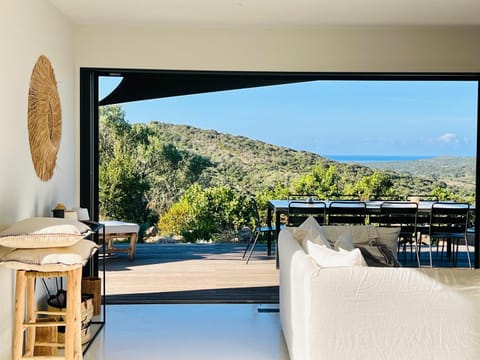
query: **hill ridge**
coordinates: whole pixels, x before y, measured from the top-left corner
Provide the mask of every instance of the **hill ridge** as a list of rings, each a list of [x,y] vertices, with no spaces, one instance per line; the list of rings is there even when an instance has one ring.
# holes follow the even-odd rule
[[[240,135],[223,133],[213,129],[206,130],[189,125],[181,125],[158,121],[154,121],[143,125],[152,127],[159,138],[166,143],[170,143],[180,149],[192,152],[207,158],[215,165],[215,171],[210,171],[207,175],[214,176],[229,171],[230,175],[236,176],[237,180],[230,178],[232,184],[236,182],[240,188],[247,188],[253,192],[268,186],[272,187],[279,183],[286,185],[290,184],[311,169],[316,165],[324,167],[334,165],[341,176],[350,178],[355,181],[372,174],[377,169],[387,173],[394,182],[399,194],[404,195],[414,192],[430,193],[435,186],[446,187],[448,183],[440,176],[432,177],[425,173],[421,174],[399,169],[393,169],[387,166],[383,167],[378,163],[346,163],[333,160],[315,153],[303,150],[297,150]],[[471,182],[466,182],[457,180],[448,182],[455,193],[472,194]],[[413,161],[417,163],[426,159]],[[403,163],[413,163],[407,161]]]

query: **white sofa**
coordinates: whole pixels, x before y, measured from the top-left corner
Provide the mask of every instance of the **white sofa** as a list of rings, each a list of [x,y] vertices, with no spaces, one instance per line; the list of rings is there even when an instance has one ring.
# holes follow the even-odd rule
[[[344,359],[480,359],[480,275],[479,270],[443,268],[432,268],[424,269],[351,266],[339,267],[319,267],[289,230],[281,230],[279,238],[280,292],[280,321],[291,360]]]

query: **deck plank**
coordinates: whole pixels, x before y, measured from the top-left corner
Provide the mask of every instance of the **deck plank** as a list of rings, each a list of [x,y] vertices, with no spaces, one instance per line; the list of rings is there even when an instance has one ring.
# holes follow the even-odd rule
[[[107,303],[251,303],[278,303],[279,272],[275,267],[275,258],[266,256],[266,247],[260,244],[250,262],[246,265],[242,255],[246,244],[230,243],[218,244],[138,244],[135,261],[130,263],[126,254],[117,253],[107,259],[106,285]]]

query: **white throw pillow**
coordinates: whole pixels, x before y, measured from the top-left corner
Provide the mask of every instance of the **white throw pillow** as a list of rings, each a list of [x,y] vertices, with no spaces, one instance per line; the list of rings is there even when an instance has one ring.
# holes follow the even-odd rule
[[[22,220],[14,224],[1,232],[0,233],[0,245],[12,248],[30,248],[28,249],[41,248],[65,247],[74,245],[85,237],[89,233],[90,229],[88,226],[76,220],[72,219],[41,217],[35,217]]]
[[[351,251],[355,249],[352,235],[350,232],[346,232],[342,234],[341,234],[335,243],[333,249],[338,251],[342,250],[347,251]]]
[[[316,244],[312,242],[307,242],[307,251],[310,256],[316,261],[319,266],[324,267],[335,267],[358,266],[367,266],[367,265],[359,249],[355,249],[351,251],[336,251],[325,246]]]

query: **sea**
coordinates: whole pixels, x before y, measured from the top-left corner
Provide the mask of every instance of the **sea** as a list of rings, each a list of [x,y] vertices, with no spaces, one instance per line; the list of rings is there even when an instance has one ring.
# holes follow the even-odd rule
[[[385,162],[400,161],[413,161],[417,160],[430,159],[434,158],[434,156],[426,156],[404,155],[395,156],[389,155],[321,155],[324,157],[333,160],[341,162],[350,163],[354,162],[355,163]]]

